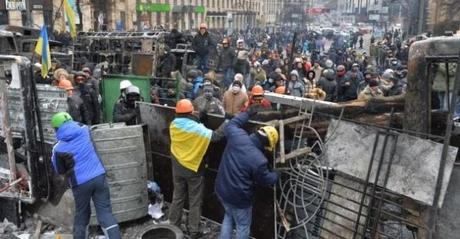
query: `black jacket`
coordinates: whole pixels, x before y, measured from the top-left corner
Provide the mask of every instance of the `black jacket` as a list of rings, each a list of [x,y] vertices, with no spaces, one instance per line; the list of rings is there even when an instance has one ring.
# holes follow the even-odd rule
[[[211,49],[215,48],[216,44],[215,43],[212,39],[208,32],[205,32],[205,34],[201,35],[201,33],[197,33],[197,35],[193,38],[192,45],[193,50],[200,56],[204,56],[210,53],[211,51]]]
[[[91,121],[90,115],[83,101],[80,96],[79,92],[75,91],[71,96],[67,98],[68,108],[68,112],[72,117],[73,120],[84,124],[89,124]]]
[[[113,110],[113,121],[116,122],[125,122],[127,126],[128,125],[133,125],[137,124],[137,120],[139,113],[138,109],[129,107],[127,103],[121,97],[116,103]]]
[[[77,85],[76,90],[79,94],[85,105],[86,109],[87,109],[89,114],[90,120],[88,124],[89,125],[99,124],[100,122],[100,112],[101,110],[100,105],[98,99],[98,93],[91,87],[85,84],[86,85]]]
[[[225,48],[223,48],[219,56],[219,59],[217,69],[222,71],[233,68],[236,62],[236,56],[235,51],[233,48],[229,47]]]
[[[329,80],[323,77],[321,77],[317,84],[317,86],[321,88],[324,92],[325,90],[326,96],[325,101],[335,102],[337,99],[337,82],[334,80]]]
[[[171,76],[171,72],[175,70],[176,64],[176,56],[173,54],[169,52],[167,54],[162,57],[157,69],[157,75],[161,77],[165,77],[170,78]]]

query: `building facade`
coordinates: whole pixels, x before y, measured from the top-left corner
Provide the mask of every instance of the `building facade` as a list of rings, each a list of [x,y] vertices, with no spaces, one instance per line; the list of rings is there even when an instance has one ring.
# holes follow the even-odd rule
[[[49,26],[52,25],[53,17],[53,0],[24,0],[20,1],[6,0],[0,0],[0,25],[28,26],[33,27],[40,27],[45,24]]]
[[[132,31],[152,29],[159,25],[167,29],[176,28],[180,30],[195,30],[203,22],[207,23],[208,27],[212,29],[229,29],[238,30],[250,27],[259,26],[266,21],[261,18],[267,15],[263,13],[264,2],[274,2],[267,0],[107,0],[103,1],[99,0],[80,0],[78,8],[81,21],[79,26],[82,31],[88,31],[92,30],[99,31]],[[53,0],[54,10],[57,14],[57,18],[54,28],[60,30],[65,30],[65,23],[62,9],[58,9],[62,0]],[[271,5],[270,11],[274,12],[274,6]],[[274,17],[270,21],[275,22]]]

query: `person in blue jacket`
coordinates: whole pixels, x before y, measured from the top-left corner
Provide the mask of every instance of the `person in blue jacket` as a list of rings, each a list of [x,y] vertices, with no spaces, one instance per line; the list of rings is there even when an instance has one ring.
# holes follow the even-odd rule
[[[95,207],[98,220],[107,239],[121,239],[120,231],[117,222],[112,213],[109,189],[105,176],[106,171],[98,155],[92,142],[89,129],[86,125],[73,121],[72,117],[66,112],[60,112],[53,115],[51,121],[51,125],[55,129],[57,141],[52,151],[52,163],[55,171],[59,174],[64,174],[72,190],[75,202],[75,210],[73,234],[73,239],[87,239],[87,231],[91,213],[90,201],[92,200]]]
[[[232,119],[224,128],[224,132],[227,142],[218,171],[215,185],[215,189],[225,209],[225,213],[219,239],[230,239],[235,225],[236,225],[236,238],[241,239],[249,237],[252,217],[252,204],[256,184],[265,186],[274,185],[278,179],[278,173],[270,171],[268,167],[268,161],[264,155],[264,148],[270,151],[274,149],[278,140],[278,132],[273,126],[265,126],[250,135],[242,128],[248,121],[251,115],[255,114],[255,108],[249,108],[248,111],[241,113]]]

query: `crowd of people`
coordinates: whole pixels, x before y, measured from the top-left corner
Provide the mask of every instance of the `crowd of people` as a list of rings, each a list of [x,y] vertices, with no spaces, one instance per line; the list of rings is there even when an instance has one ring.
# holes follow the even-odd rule
[[[185,98],[192,100],[196,108],[217,114],[236,115],[253,102],[259,92],[271,92],[333,102],[343,102],[357,99],[362,100],[378,97],[387,97],[405,94],[407,69],[406,68],[409,43],[403,44],[398,30],[387,33],[384,38],[377,40],[372,36],[369,40],[369,46],[364,49],[363,34],[353,33],[348,37],[331,33],[323,35],[313,31],[306,31],[294,37],[299,39],[292,44],[293,33],[285,32],[270,34],[264,32],[250,31],[245,34],[237,33],[217,39],[214,37],[222,35],[209,33],[206,24],[201,24],[199,30],[191,42],[192,49],[196,52],[196,68],[188,70],[185,77],[179,77],[180,87],[173,84],[167,86],[169,94],[158,95],[158,91],[154,91],[152,98],[156,99],[155,103],[161,103],[160,98],[180,99]],[[211,70],[209,61],[211,58],[216,59]],[[265,107],[270,107],[269,103],[265,102]]]
[[[269,169],[264,153],[273,150],[278,140],[278,132],[274,127],[266,126],[249,135],[243,128],[251,117],[264,110],[278,110],[275,106],[263,96],[268,92],[332,102],[342,102],[400,95],[405,94],[406,80],[407,45],[402,45],[398,30],[390,33],[380,40],[370,39],[369,53],[365,50],[363,35],[354,32],[349,38],[331,33],[325,34],[309,31],[298,34],[287,31],[270,34],[260,31],[237,32],[227,36],[209,33],[204,22],[190,43],[196,54],[196,65],[182,77],[178,71],[174,71],[176,60],[167,47],[161,57],[157,71],[160,76],[171,78],[165,85],[156,84],[150,89],[141,89],[128,80],[120,81],[119,96],[113,108],[113,121],[134,125],[139,123],[139,112],[135,102],[142,101],[141,90],[150,90],[152,103],[162,103],[166,99],[174,106],[176,115],[169,128],[170,133],[174,192],[169,214],[169,223],[180,226],[184,202],[188,197],[190,209],[188,228],[191,238],[199,238],[202,234],[199,227],[204,186],[204,156],[210,144],[225,138],[227,142],[217,174],[216,192],[225,210],[220,239],[230,238],[235,227],[238,238],[248,238],[251,222],[252,199],[254,194],[254,185],[275,185],[279,174]],[[108,191],[104,175],[105,171],[90,141],[87,126],[102,123],[101,110],[100,69],[97,64],[95,68],[85,67],[70,74],[63,68],[57,68],[50,83],[68,92],[69,113],[59,113],[53,117],[53,126],[56,130],[58,143],[53,152],[53,164],[57,172],[66,174],[69,178],[76,202],[77,209],[74,235],[78,238],[84,238],[89,217],[88,205],[91,198],[101,204],[96,206],[101,224],[111,238],[120,238],[120,232],[111,212]],[[229,119],[216,130],[207,129],[202,122],[208,113],[221,115]],[[99,165],[90,173],[83,170],[89,163]],[[173,43],[181,39],[179,32],[173,31]],[[210,59],[216,60],[212,65]]]

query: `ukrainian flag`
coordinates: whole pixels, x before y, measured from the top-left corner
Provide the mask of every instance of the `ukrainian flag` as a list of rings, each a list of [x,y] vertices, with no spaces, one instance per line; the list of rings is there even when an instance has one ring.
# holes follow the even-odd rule
[[[38,40],[36,45],[35,52],[36,54],[41,56],[41,75],[44,79],[47,76],[48,72],[51,67],[51,56],[50,52],[49,43],[46,26],[42,26],[39,39]]]
[[[65,13],[68,23],[72,39],[75,39],[77,34],[76,33],[76,27],[75,16],[76,14],[74,9],[77,9],[73,6],[75,6],[75,4],[73,0],[64,0],[63,5],[64,3],[64,9]]]
[[[171,152],[178,162],[183,166],[195,172],[197,172],[205,154],[211,141],[212,131],[204,126],[204,125],[187,118],[176,118],[170,123]]]

